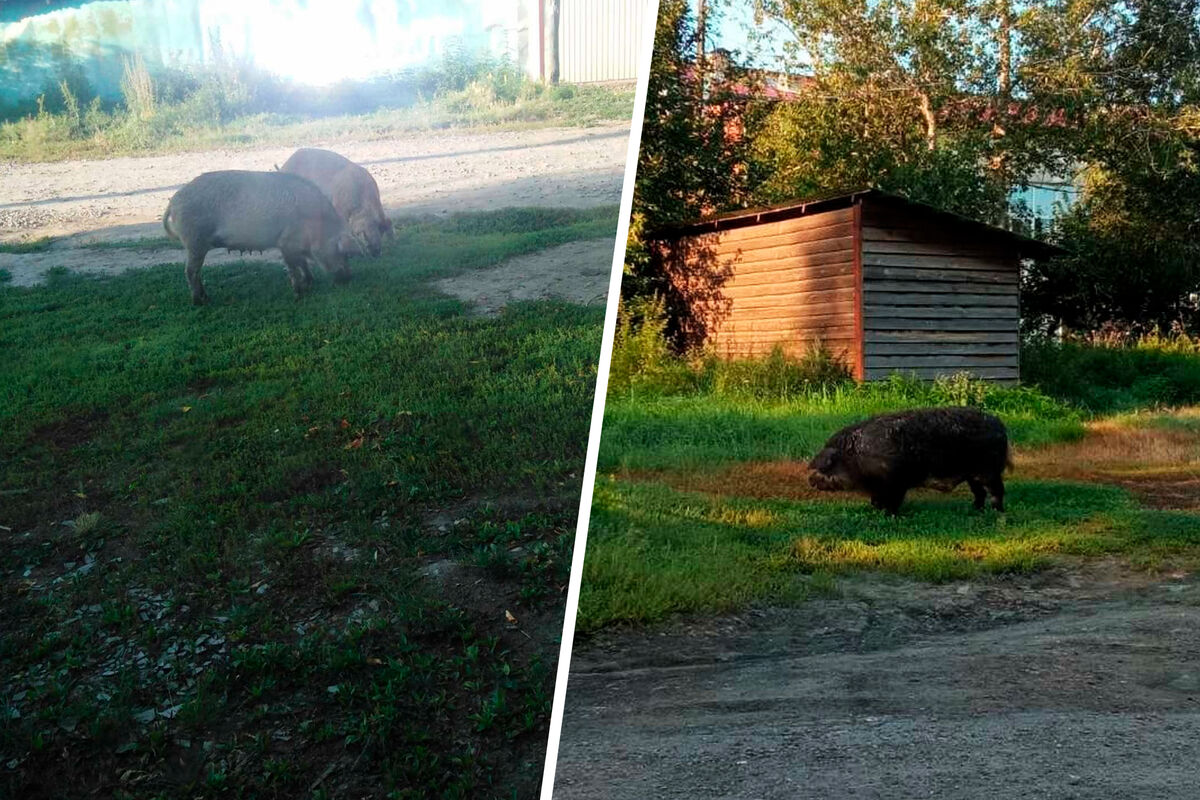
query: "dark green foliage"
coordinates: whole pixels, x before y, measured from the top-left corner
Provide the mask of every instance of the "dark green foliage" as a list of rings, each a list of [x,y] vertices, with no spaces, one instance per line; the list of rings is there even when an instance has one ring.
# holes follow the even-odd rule
[[[1200,348],[1178,344],[1174,347],[1146,346],[1111,346],[1066,342],[1033,341],[1025,344],[1021,352],[1022,377],[1025,383],[1033,385],[1048,395],[1095,413],[1200,403]]]

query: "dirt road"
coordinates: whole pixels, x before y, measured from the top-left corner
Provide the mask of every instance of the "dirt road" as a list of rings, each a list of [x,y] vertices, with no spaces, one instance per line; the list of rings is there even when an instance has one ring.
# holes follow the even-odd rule
[[[325,145],[366,166],[376,178],[389,215],[434,214],[517,206],[588,207],[619,203],[628,137],[628,125],[612,125],[593,128],[556,128],[525,131],[420,134],[384,141],[334,143]],[[84,247],[89,243],[162,236],[161,215],[173,191],[201,172],[218,169],[273,169],[295,150],[290,147],[265,148],[42,164],[0,164],[0,242],[12,243],[49,236],[64,237],[42,252],[23,254],[0,253],[0,267],[11,272],[15,286],[38,282],[47,270],[62,265],[76,271],[104,273],[182,259],[178,249],[116,251]],[[212,254],[212,264],[225,258]]]
[[[558,800],[589,798],[1195,798],[1195,765],[1200,743],[1200,582],[1182,573],[1153,579],[1106,561],[1027,576],[934,586],[874,576],[843,581],[840,596],[813,601],[798,609],[774,609],[603,637],[577,648],[572,665],[554,797]]]

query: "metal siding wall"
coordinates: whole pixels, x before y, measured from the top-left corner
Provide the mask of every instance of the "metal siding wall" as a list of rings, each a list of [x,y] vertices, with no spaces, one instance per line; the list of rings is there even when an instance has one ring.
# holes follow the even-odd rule
[[[635,80],[637,76],[638,45],[644,25],[654,24],[653,12],[657,4],[656,0],[561,0],[559,36],[560,54],[560,81],[576,83],[627,80]]]

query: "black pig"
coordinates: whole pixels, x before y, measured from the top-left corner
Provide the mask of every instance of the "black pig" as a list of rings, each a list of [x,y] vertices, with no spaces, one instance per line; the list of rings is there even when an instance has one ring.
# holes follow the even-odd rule
[[[911,410],[877,416],[842,429],[833,435],[809,464],[811,486],[824,491],[860,490],[869,494],[873,506],[895,515],[910,489],[926,485],[948,492],[966,480],[974,495],[974,508],[982,510],[989,491],[997,511],[1004,511],[1003,471],[1011,466],[1006,429],[999,418],[965,406]]]

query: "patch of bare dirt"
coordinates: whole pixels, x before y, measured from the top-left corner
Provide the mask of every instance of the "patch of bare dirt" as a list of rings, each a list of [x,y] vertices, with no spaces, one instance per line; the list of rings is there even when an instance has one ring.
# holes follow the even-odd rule
[[[560,299],[579,304],[605,303],[612,266],[614,239],[606,238],[573,242],[509,260],[491,269],[475,271],[437,282],[438,289],[473,304],[476,312],[488,316],[497,314],[508,303],[524,300]]]
[[[1161,427],[1140,427],[1108,421],[1088,423],[1086,436],[1078,442],[1064,443],[1041,448],[1017,450],[1013,464],[1018,474],[1033,477],[1113,484],[1128,489],[1148,507],[1178,510],[1200,510],[1200,434],[1192,430]],[[1188,416],[1192,411],[1176,412],[1181,416]]]
[[[322,144],[365,166],[376,179],[388,215],[439,215],[516,206],[591,207],[615,203],[620,199],[629,126],[611,125],[592,128],[553,128],[525,131],[413,134],[389,140]],[[82,244],[162,236],[161,216],[170,197],[179,187],[202,172],[220,169],[270,170],[283,163],[295,148],[269,147],[250,150],[229,150],[39,164],[6,164],[0,171],[0,242],[16,242],[51,237],[65,237],[43,252],[24,254],[0,253],[0,267],[11,272],[16,286],[39,282],[48,270],[58,265],[80,272],[101,273],[182,261],[182,250],[88,250]],[[266,260],[279,260],[276,253],[267,253]]]

